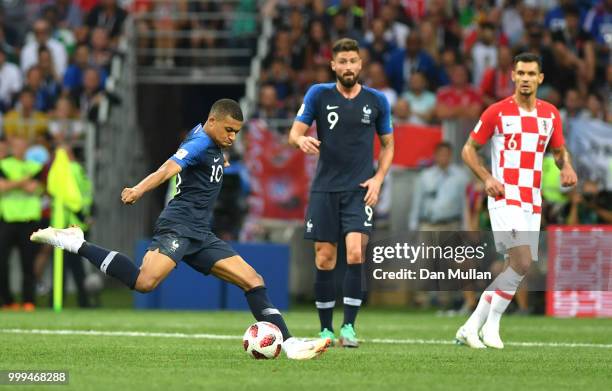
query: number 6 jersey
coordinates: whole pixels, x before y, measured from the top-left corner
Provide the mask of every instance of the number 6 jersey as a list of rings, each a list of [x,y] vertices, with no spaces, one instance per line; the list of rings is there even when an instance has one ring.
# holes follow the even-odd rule
[[[545,150],[549,143],[554,149],[563,146],[564,142],[560,114],[554,105],[537,99],[535,108],[532,112],[528,112],[518,106],[513,97],[509,97],[488,107],[481,116],[480,120],[471,133],[471,138],[483,146],[490,138],[492,142],[491,149],[492,176],[504,185],[505,196],[489,197],[488,202],[489,209],[510,205],[517,206],[528,212],[541,213],[541,188],[542,164]]]
[[[345,98],[338,90],[335,83],[327,83],[312,85],[305,96],[295,119],[310,126],[315,119],[318,138],[321,142],[319,158],[315,177],[310,191],[328,192],[351,191],[360,190],[359,184],[373,176],[373,141],[375,132],[381,135],[392,133],[392,128],[389,103],[383,93],[363,85],[357,96],[351,99]]]

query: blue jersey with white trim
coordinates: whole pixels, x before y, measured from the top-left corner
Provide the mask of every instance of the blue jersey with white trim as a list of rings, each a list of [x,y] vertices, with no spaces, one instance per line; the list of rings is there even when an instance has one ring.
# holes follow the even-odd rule
[[[304,97],[304,101],[295,119],[310,126],[315,120],[318,138],[321,142],[319,158],[315,176],[310,191],[332,192],[361,190],[359,184],[373,176],[373,146],[375,132],[380,135],[389,134],[393,131],[390,112],[390,106],[384,94],[372,88],[363,86],[357,96],[351,99],[345,98],[338,90],[335,83],[326,83],[312,85]]]
[[[206,133],[202,125],[198,124],[189,133],[176,152],[170,159],[174,161],[181,166],[182,170],[176,177],[176,193],[174,197],[162,212],[160,218],[183,225],[196,237],[210,231],[214,206],[220,192],[222,185],[224,169],[224,159],[222,151]]]

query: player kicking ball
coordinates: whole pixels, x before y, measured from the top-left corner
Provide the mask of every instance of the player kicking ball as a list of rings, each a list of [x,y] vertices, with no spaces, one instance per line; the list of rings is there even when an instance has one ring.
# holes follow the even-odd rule
[[[560,177],[562,186],[574,186],[578,179],[571,164],[569,154],[564,145],[561,117],[558,110],[554,105],[536,98],[537,89],[544,79],[539,56],[529,53],[522,53],[515,57],[512,78],[515,84],[515,94],[492,105],[485,110],[464,147],[462,153],[463,160],[484,183],[488,198],[488,206],[492,228],[497,250],[505,254],[507,266],[484,291],[474,312],[463,326],[456,332],[456,340],[473,348],[491,347],[501,350],[504,346],[499,333],[501,318],[533,261],[537,261],[541,211],[541,184],[543,156],[549,144],[557,166],[561,170]],[[488,140],[492,140],[491,157],[492,161],[491,174],[479,161],[477,152]]]
[[[390,107],[385,95],[375,89],[363,86],[358,81],[362,65],[358,43],[351,39],[343,38],[334,43],[331,67],[338,80],[334,83],[315,84],[308,90],[290,131],[289,143],[306,153],[319,155],[316,174],[311,186],[310,199],[305,221],[305,239],[314,240],[316,272],[315,298],[321,326],[320,337],[336,339],[332,323],[336,295],[334,270],[336,265],[337,244],[343,237],[346,243],[347,268],[343,284],[344,319],[340,331],[339,344],[344,347],[358,347],[358,341],[354,327],[357,314],[362,302],[362,273],[365,250],[373,223],[373,208],[377,203],[381,186],[393,159],[393,132],[390,115]],[[375,133],[380,138],[381,150],[377,172],[373,168],[373,145]],[[315,120],[318,139],[305,134]]]
[[[211,274],[244,290],[247,302],[256,320],[274,323],[281,330],[283,337],[283,349],[289,359],[310,359],[321,355],[332,341],[328,339],[302,341],[291,336],[281,314],[270,301],[262,277],[226,243],[212,233],[210,223],[215,202],[221,190],[224,170],[223,149],[231,146],[243,124],[243,114],[237,102],[229,99],[221,99],[214,103],[205,124],[199,124],[192,129],[175,154],[156,171],[148,176],[135,186],[122,190],[121,199],[124,204],[133,204],[147,192],[157,187],[172,177],[177,176],[176,195],[159,216],[154,231],[154,237],[139,269],[126,255],[99,247],[84,240],[83,233],[79,228],[58,229],[46,228],[31,234],[31,241],[49,244],[80,255],[87,259],[104,273],[117,279],[130,288],[142,293],[151,292],[165,279],[181,260],[205,275]]]

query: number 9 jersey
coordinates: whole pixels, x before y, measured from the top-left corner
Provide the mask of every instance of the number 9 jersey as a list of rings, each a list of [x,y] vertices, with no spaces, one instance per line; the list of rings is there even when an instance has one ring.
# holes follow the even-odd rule
[[[315,176],[310,191],[330,192],[347,191],[355,191],[360,189],[359,184],[373,176],[373,146],[375,131],[380,135],[392,133],[390,106],[383,93],[363,85],[357,96],[351,99],[345,98],[338,90],[335,83],[326,83],[312,85],[305,96],[304,101],[297,114],[296,120],[310,126],[315,119],[318,138],[321,142],[319,159]]]
[[[170,159],[180,165],[182,170],[176,177],[176,192],[174,197],[162,212],[159,218],[180,224],[186,229],[190,236],[198,237],[204,233],[210,232],[214,206],[222,186],[224,167],[224,159],[222,151],[205,132],[202,125],[198,124],[189,133],[176,152]]]

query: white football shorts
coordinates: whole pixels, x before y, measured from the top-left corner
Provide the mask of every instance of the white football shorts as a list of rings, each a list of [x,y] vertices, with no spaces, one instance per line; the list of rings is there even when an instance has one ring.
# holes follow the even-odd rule
[[[497,251],[507,256],[508,249],[523,245],[529,245],[533,261],[538,261],[538,256],[539,234],[540,230],[541,214],[523,210],[517,206],[502,206],[489,210],[491,224]]]

